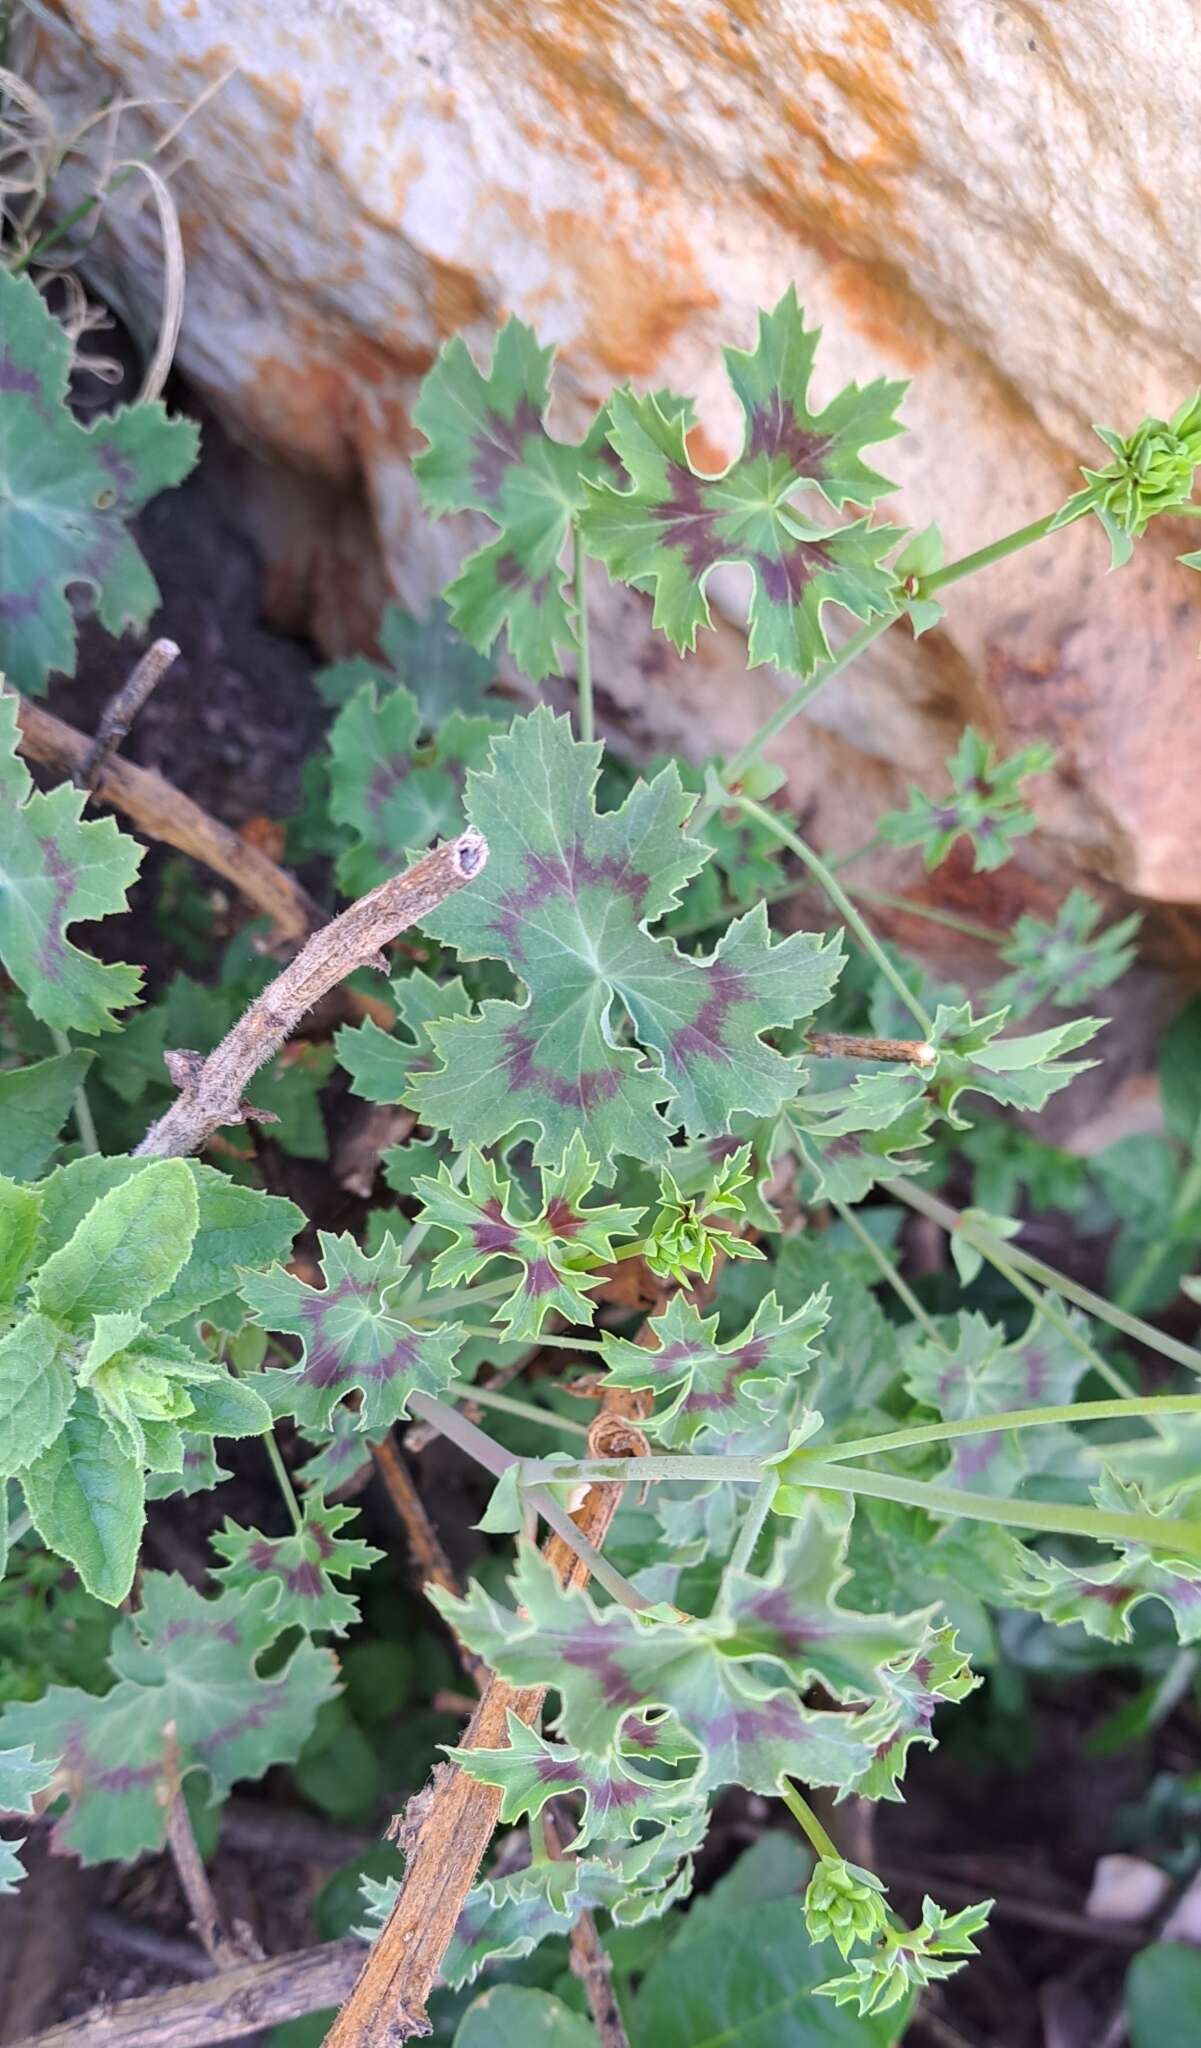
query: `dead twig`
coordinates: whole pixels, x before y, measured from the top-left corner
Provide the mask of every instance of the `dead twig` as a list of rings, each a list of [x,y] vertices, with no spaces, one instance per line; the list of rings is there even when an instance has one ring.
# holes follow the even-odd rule
[[[160,1794],[166,1807],[166,1843],[191,1913],[192,1927],[205,1952],[217,1970],[223,1970],[247,1959],[261,1960],[263,1952],[247,1929],[238,1926],[233,1934],[227,1930],[215,1898],[196,1840],[182,1787],[181,1761],[175,1724],[169,1721],[165,1727],[165,1768]]]
[[[391,1915],[369,1955],[349,1999],[327,2035],[325,2048],[386,2048],[431,2031],[425,2008],[445,1953],[497,1822],[502,1796],[500,1788],[478,1782],[454,1765],[437,1765],[427,1786],[411,1802],[393,1832],[407,1858],[406,1876]],[[512,1688],[494,1676],[489,1680],[463,1740],[466,1748],[504,1747],[510,1711],[530,1726],[542,1709],[545,1687]],[[590,1486],[572,1519],[589,1544],[599,1548],[618,1508],[622,1488],[600,1484]],[[603,1448],[589,1450],[591,1456],[641,1455],[646,1439],[629,1423],[619,1437],[613,1414],[605,1414],[593,1426],[603,1434]],[[589,1569],[559,1534],[549,1536],[544,1554],[565,1587],[582,1587]]]
[[[139,712],[181,652],[178,645],[169,639],[163,638],[154,642],[136,664],[125,684],[110,699],[101,716],[95,736],[74,777],[78,786],[92,791],[101,772],[120,746]]]
[[[405,928],[469,882],[483,869],[489,849],[481,834],[471,829],[420,858],[408,871],[383,883],[319,930],[248,1009],[207,1059],[184,1049],[166,1054],[167,1069],[182,1092],[136,1148],[139,1156],[164,1157],[185,1156],[199,1150],[216,1129],[257,1115],[244,1099],[244,1090],[258,1069],[282,1046],[306,1012],[359,966],[380,964],[381,948]]]
[[[238,2040],[266,2028],[337,2005],[355,1979],[363,1957],[362,1944],[352,1937],[258,1962],[251,1962],[212,1977],[161,1993],[95,2009],[16,2044],[16,2048],[209,2048],[209,2044]]]
[[[380,1443],[372,1446],[371,1453],[377,1473],[404,1528],[421,1589],[432,1584],[453,1595],[461,1593],[458,1580],[433,1526],[402,1454],[393,1436],[389,1435]],[[480,1659],[461,1649],[460,1660],[480,1691],[484,1689],[488,1674]]]
[[[611,1960],[598,1934],[593,1913],[585,1910],[576,1921],[570,1935],[570,1968],[583,1985],[602,2048],[629,2048],[629,2040],[613,1987]],[[569,1850],[574,1833],[565,1836],[555,1810],[549,1805],[543,1813],[544,1836],[551,1858],[561,1859]]]
[[[898,1062],[932,1065],[937,1057],[936,1051],[928,1042],[905,1039],[866,1037],[836,1033],[811,1032],[806,1034],[804,1048],[811,1056],[825,1058],[844,1058],[884,1062]]]
[[[145,836],[164,842],[189,855],[229,881],[249,901],[272,918],[282,936],[296,940],[305,938],[322,924],[323,912],[298,881],[246,840],[214,818],[157,773],[114,756],[97,766],[92,787],[93,797],[124,813]],[[18,699],[19,750],[28,758],[73,778],[82,774],[93,743],[86,736],[37,705]]]

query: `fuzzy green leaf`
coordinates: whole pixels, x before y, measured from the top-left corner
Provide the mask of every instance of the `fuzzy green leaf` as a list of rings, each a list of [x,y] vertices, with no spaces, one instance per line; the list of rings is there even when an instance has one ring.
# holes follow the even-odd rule
[[[444,1066],[415,1080],[407,1098],[425,1123],[449,1129],[457,1145],[494,1143],[523,1123],[538,1126],[537,1162],[555,1163],[577,1129],[602,1171],[616,1154],[665,1162],[670,1129],[681,1122],[694,1136],[725,1132],[735,1110],[771,1114],[797,1090],[796,1065],[763,1042],[762,1032],[808,1017],[828,996],[841,963],[840,946],[802,933],[773,944],[762,904],[731,925],[713,955],[692,958],[646,928],[676,901],[679,888],[706,855],[680,832],[690,802],[672,768],[633,790],[619,810],[598,816],[592,801],[601,748],[573,740],[568,723],[541,707],[493,742],[490,770],[468,774],[467,813],[491,844],[489,865],[474,884],[421,921],[468,958],[506,958],[529,988],[526,1004],[487,1002],[475,1018],[432,1024],[428,1031]],[[623,1042],[623,1013],[646,1054]]]
[[[46,1317],[32,1314],[21,1317],[0,1340],[0,1476],[11,1476],[40,1455],[52,1443],[64,1426],[74,1394],[74,1384],[67,1360],[69,1346],[64,1332]]]
[[[257,1674],[255,1659],[280,1632],[271,1613],[277,1592],[268,1584],[207,1600],[177,1577],[151,1573],[143,1580],[141,1610],[121,1622],[111,1644],[110,1664],[117,1682],[102,1697],[54,1685],[38,1703],[9,1705],[0,1716],[0,1733],[6,1742],[32,1742],[39,1756],[61,1755],[61,1784],[69,1803],[53,1830],[52,1845],[87,1862],[126,1861],[163,1846],[165,1835],[166,1728],[172,1724],[181,1770],[206,1772],[212,1797],[223,1797],[238,1780],[259,1778],[272,1763],[294,1760],[312,1727],[318,1707],[335,1693],[336,1664],[331,1653],[303,1641],[286,1665],[265,1679]]]
[[[48,1258],[37,1276],[35,1299],[40,1310],[71,1323],[115,1311],[139,1311],[167,1291],[187,1261],[198,1226],[198,1201],[191,1170],[184,1160],[168,1159],[146,1163],[142,1171],[102,1196],[85,1214],[68,1242]]]
[[[364,1396],[357,1416],[360,1430],[376,1430],[403,1417],[412,1392],[441,1393],[455,1377],[454,1360],[462,1340],[457,1324],[419,1331],[397,1314],[393,1306],[409,1274],[390,1235],[374,1256],[366,1256],[350,1236],[319,1233],[324,1288],[313,1288],[277,1265],[265,1273],[240,1275],[241,1292],[252,1315],[267,1329],[302,1338],[302,1352],[297,1367],[264,1371],[259,1384],[275,1415],[294,1415],[303,1428],[325,1430],[335,1404],[354,1389]]]
[[[541,1171],[541,1204],[533,1216],[514,1194],[512,1184],[474,1146],[468,1150],[466,1185],[460,1188],[445,1166],[437,1179],[419,1179],[415,1185],[425,1219],[451,1233],[453,1241],[434,1261],[430,1280],[438,1288],[472,1280],[495,1258],[520,1267],[513,1294],[491,1312],[509,1337],[525,1339],[538,1334],[548,1313],[555,1310],[571,1322],[592,1322],[593,1306],[586,1291],[595,1284],[594,1270],[613,1261],[613,1235],[632,1232],[643,1212],[610,1204],[590,1208],[584,1203],[598,1176],[578,1132],[571,1140],[561,1168]]]
[[[49,1445],[19,1475],[33,1524],[46,1544],[73,1565],[87,1591],[110,1605],[119,1605],[129,1592],[133,1580],[144,1517],[144,1482],[141,1461],[128,1449],[92,1395],[81,1388],[66,1421]]]
[[[0,1312],[14,1302],[19,1288],[37,1262],[41,1225],[42,1196],[39,1189],[21,1186],[0,1174]]]
[[[687,447],[687,417],[665,410],[656,398],[621,389],[611,399],[609,439],[633,482],[633,489],[589,481],[582,527],[588,546],[618,579],[655,592],[654,621],[682,651],[694,648],[698,627],[711,625],[704,584],[719,562],[747,565],[755,581],[749,607],[749,663],[771,662],[804,678],[830,655],[821,613],[831,603],[861,620],[896,609],[900,587],[881,559],[902,537],[902,530],[861,521],[838,528],[811,521],[799,510],[798,493],[811,489],[838,509],[851,500],[867,506],[892,486],[860,460],[860,450],[902,431],[893,414],[905,387],[880,380],[864,389],[850,384],[819,414],[810,413],[806,397],[819,331],[807,329],[792,286],[774,309],[760,314],[758,344],[752,352],[725,349],[726,367],[746,419],[743,452],[720,476],[696,472]]]
[[[126,909],[126,891],[138,872],[143,850],[109,818],[81,823],[87,794],[63,782],[48,793],[38,791],[17,751],[17,699],[0,686],[0,959],[37,1017],[53,1028],[93,1033],[117,1029],[112,1012],[135,1001],[142,971],[129,965],[100,963],[68,940],[67,926],[77,920],[101,918]],[[0,599],[0,638],[4,610]]]
[[[712,1433],[727,1440],[741,1430],[759,1426],[777,1410],[785,1386],[807,1371],[814,1357],[815,1342],[825,1326],[828,1296],[823,1292],[812,1295],[792,1316],[784,1317],[773,1293],[763,1297],[750,1324],[724,1344],[717,1339],[718,1317],[703,1318],[693,1302],[682,1292],[674,1295],[663,1312],[649,1323],[656,1340],[655,1350],[605,1333],[602,1353],[609,1385],[648,1390],[671,1397],[641,1426],[672,1449],[689,1445],[699,1436]]]
[[[72,1051],[0,1074],[0,1172],[22,1182],[34,1179],[51,1158],[77,1089],[83,1084],[94,1056],[88,1051]]]
[[[0,649],[0,668],[20,690],[42,693],[48,672],[75,673],[76,635],[68,589],[88,588],[103,626],[113,635],[145,624],[159,599],[156,583],[128,530],[129,519],[154,494],[180,482],[197,460],[198,432],[190,421],[169,418],[160,402],[145,402],[98,417],[89,429],[80,425],[65,402],[73,355],[71,340],[30,280],[0,269]]]

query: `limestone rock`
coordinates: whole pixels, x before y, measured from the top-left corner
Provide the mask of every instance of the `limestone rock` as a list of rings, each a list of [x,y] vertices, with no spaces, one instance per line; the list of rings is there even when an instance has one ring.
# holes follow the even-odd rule
[[[413,395],[441,340],[459,329],[482,351],[505,313],[515,310],[559,346],[565,428],[625,379],[697,392],[700,461],[732,453],[737,428],[717,345],[750,340],[755,310],[792,282],[825,328],[818,383],[827,394],[850,375],[911,374],[907,438],[887,450],[898,491],[879,511],[917,527],[937,517],[955,554],[1041,514],[1071,489],[1093,418],[1125,428],[1180,401],[1198,381],[1195,165],[1201,101],[1192,0],[1019,0],[688,0],[291,0],[60,0],[61,30],[39,16],[32,75],[64,121],[115,89],[142,105],[121,118],[122,153],[165,131],[205,94],[167,156],[189,263],[179,365],[234,431],[275,460],[272,570],[277,603],[336,647],[367,640],[383,586],[420,607],[447,576],[469,531],[427,525],[410,472]],[[915,645],[899,627],[781,745],[798,805],[830,846],[856,844],[872,807],[910,775],[936,787],[939,761],[968,717],[1010,745],[1044,735],[1061,751],[1040,803],[1049,861],[1064,861],[1163,903],[1200,903],[1201,583],[1172,558],[1195,539],[1187,527],[1153,534],[1124,573],[1106,578],[1104,537],[1091,522],[951,593],[946,626]],[[649,743],[728,747],[745,736],[784,687],[770,670],[745,671],[739,575],[715,578],[719,628],[687,664],[651,636],[646,603],[597,579],[595,666],[602,710]],[[124,187],[95,243],[96,273],[146,331],[154,328],[159,261],[153,212]]]

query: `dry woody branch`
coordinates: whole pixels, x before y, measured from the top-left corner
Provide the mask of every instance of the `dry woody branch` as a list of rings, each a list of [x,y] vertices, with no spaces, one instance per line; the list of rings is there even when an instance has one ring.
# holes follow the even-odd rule
[[[199,1150],[218,1127],[245,1121],[256,1114],[243,1095],[254,1074],[280,1049],[305,1014],[358,967],[381,964],[381,949],[399,933],[479,875],[487,860],[488,846],[479,833],[469,830],[427,854],[402,874],[389,879],[316,932],[295,958],[248,1009],[207,1059],[183,1049],[167,1055],[168,1068],[181,1091],[171,1108],[150,1129],[137,1149],[139,1156],[162,1157],[185,1156]]]

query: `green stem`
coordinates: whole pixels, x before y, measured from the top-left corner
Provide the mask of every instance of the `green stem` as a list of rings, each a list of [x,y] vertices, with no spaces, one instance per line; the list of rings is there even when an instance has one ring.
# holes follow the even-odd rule
[[[303,1529],[303,1518],[291,1480],[284,1463],[272,1429],[267,1432],[263,1439],[279,1488],[297,1534]]]
[[[864,626],[846,642],[836,655],[783,700],[724,768],[722,779],[727,788],[736,784],[769,744],[818,693],[824,686],[847,668],[902,616],[899,611]],[[719,808],[714,802],[703,799],[688,821],[688,829],[696,833]]]
[[[709,1455],[668,1454],[631,1460],[554,1462],[522,1459],[523,1479],[535,1482],[545,1480],[571,1485],[596,1483],[635,1484],[680,1480],[760,1482],[764,1475],[764,1461],[758,1457],[718,1454]]]
[[[450,1310],[460,1306],[470,1306],[477,1302],[496,1299],[513,1292],[514,1283],[511,1278],[497,1280],[480,1286],[452,1289],[426,1296],[406,1305],[406,1315],[425,1316],[428,1311]]]
[[[843,1442],[824,1444],[812,1450],[802,1446],[789,1454],[786,1469],[790,1483],[796,1459],[798,1468],[808,1461],[836,1462],[1002,1430],[1019,1429],[1053,1423],[1070,1424],[1159,1415],[1201,1413],[1201,1396],[1169,1395],[1085,1402],[1006,1411],[926,1425],[918,1425]]]
[[[733,1572],[745,1573],[749,1570],[757,1542],[769,1514],[778,1484],[778,1476],[774,1470],[764,1473],[744,1515],[729,1563],[729,1569]]]
[[[812,1809],[787,1776],[781,1776],[778,1782],[779,1796],[798,1823],[820,1860],[841,1862],[840,1852]]]
[[[539,1486],[525,1488],[525,1499],[588,1567],[592,1577],[622,1605],[634,1612],[646,1611],[651,1605],[584,1535],[560,1504]],[[498,1479],[514,1464],[528,1465],[526,1461],[516,1459],[453,1408],[423,1392],[410,1395],[410,1413],[429,1423]],[[572,1468],[550,1465],[549,1476],[556,1481]]]
[[[8,1529],[7,1538],[10,1547],[14,1545],[21,1540],[33,1525],[32,1517],[29,1511],[25,1509],[13,1519]]]
[[[1059,510],[1015,530],[982,548],[961,557],[924,577],[917,578],[908,593],[911,599],[924,599],[943,588],[1041,541],[1051,533]]]
[[[962,1518],[1048,1533],[1076,1535],[1103,1542],[1136,1543],[1201,1558],[1201,1522],[1169,1521],[1149,1515],[1115,1513],[1052,1502],[1006,1499],[870,1471],[814,1462],[805,1468],[803,1484],[807,1488],[866,1496],[912,1506],[949,1519]]]
[[[73,1115],[80,1143],[85,1153],[96,1155],[100,1150],[96,1129],[85,1088],[82,1083],[73,1093],[72,1101]],[[73,1049],[67,1034],[56,1027],[50,1027],[52,1038],[58,1055],[69,1055]]]
[[[848,885],[851,894],[887,908],[899,910],[956,931],[966,936],[997,947],[1005,943],[1007,936],[978,921],[864,884],[856,883]]]
[[[776,836],[806,867],[819,883],[854,935],[873,960],[898,997],[914,1017],[924,1037],[929,1039],[933,1031],[933,1021],[913,994],[845,891],[819,856],[775,814],[746,797],[735,799],[738,808]]]
[[[586,1437],[588,1433],[587,1425],[563,1416],[552,1410],[467,1382],[450,1386],[446,1391],[447,1400],[473,1402],[562,1432]]]
[[[575,1338],[544,1333],[528,1340],[532,1348],[546,1347],[570,1350],[583,1350],[600,1351],[603,1347],[601,1340],[593,1338]],[[487,1338],[499,1343],[521,1342],[521,1339],[506,1338],[494,1328],[488,1325],[463,1324],[459,1326],[467,1337]],[[412,1320],[418,1322],[422,1319],[415,1315]],[[419,1304],[420,1309],[427,1304]]]
[[[1136,1341],[1196,1373],[1201,1373],[1201,1353],[1092,1292],[1011,1243],[1003,1243],[981,1226],[910,1181],[889,1180],[885,1184],[894,1196],[940,1224],[948,1233],[957,1231],[995,1266],[1005,1261],[1035,1281]]]
[[[932,1342],[943,1350],[950,1350],[934,1320],[904,1279],[895,1264],[875,1241],[851,1209],[835,1198],[825,1197],[836,1213],[869,1254],[886,1281]],[[806,1163],[813,1169],[813,1162],[806,1151]]]
[[[1115,1297],[1119,1308],[1133,1311],[1141,1300],[1148,1285],[1160,1269],[1171,1247],[1171,1237],[1160,1237],[1145,1248],[1131,1273]],[[1179,1225],[1201,1198],[1201,1159],[1196,1159],[1182,1177],[1172,1208],[1172,1222]]]
[[[576,627],[578,646],[577,676],[579,737],[583,742],[591,742],[594,737],[594,708],[591,672],[586,585],[586,571],[587,557],[578,523],[573,535],[573,557]]]

